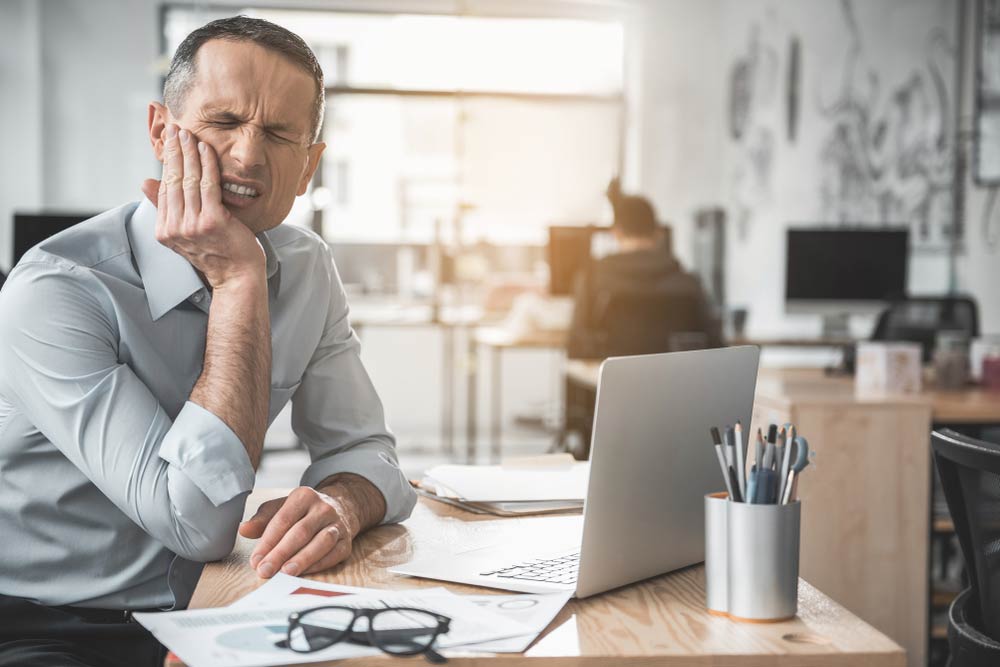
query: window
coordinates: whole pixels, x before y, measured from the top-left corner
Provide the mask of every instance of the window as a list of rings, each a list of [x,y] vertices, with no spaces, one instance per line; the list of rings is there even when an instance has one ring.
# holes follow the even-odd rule
[[[317,53],[326,77],[328,107],[322,136],[327,145],[315,189],[294,207],[291,217],[310,222],[312,209],[321,210],[323,235],[333,242],[428,243],[439,237],[449,243],[543,244],[549,224],[588,224],[605,217],[604,188],[623,162],[623,28],[619,22],[557,18],[499,18],[435,15],[354,13],[252,8],[241,12],[274,21],[301,35]],[[188,32],[217,16],[202,11],[168,7],[164,28],[170,53]]]

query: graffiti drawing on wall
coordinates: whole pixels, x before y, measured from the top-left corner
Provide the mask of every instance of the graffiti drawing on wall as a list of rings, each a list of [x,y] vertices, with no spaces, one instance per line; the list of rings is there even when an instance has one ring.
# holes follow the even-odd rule
[[[738,58],[730,70],[729,83],[729,131],[731,139],[743,146],[742,157],[736,165],[732,180],[737,234],[744,241],[749,234],[754,210],[770,201],[772,194],[772,175],[777,141],[773,128],[766,122],[767,110],[776,103],[778,96],[780,55],[775,47],[762,36],[760,26],[755,24],[751,28],[745,53]]]
[[[910,224],[913,247],[925,250],[946,250],[953,238],[960,244],[965,234],[960,220],[954,220],[953,181],[955,174],[954,121],[946,77],[954,72],[956,52],[943,27],[931,30],[926,39],[925,58],[901,77],[890,79],[866,57],[865,47],[851,0],[841,0],[841,13],[848,33],[841,77],[818,90],[817,110],[827,124],[821,154],[821,208],[824,221],[849,225]]]

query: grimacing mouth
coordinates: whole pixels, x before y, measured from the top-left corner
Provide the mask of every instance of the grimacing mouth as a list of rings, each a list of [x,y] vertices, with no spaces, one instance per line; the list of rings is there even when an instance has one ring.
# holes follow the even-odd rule
[[[259,196],[259,192],[252,187],[240,185],[227,181],[223,180],[222,189],[232,194],[239,196],[250,198],[255,198]]]

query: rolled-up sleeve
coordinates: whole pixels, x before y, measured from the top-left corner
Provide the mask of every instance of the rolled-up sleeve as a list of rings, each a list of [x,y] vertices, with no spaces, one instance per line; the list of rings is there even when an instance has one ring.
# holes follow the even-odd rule
[[[122,512],[171,551],[187,559],[202,562],[225,557],[233,547],[246,496],[253,486],[254,473],[240,441],[218,417],[189,402],[173,421],[149,389],[118,356],[119,334],[111,305],[103,300],[101,286],[88,273],[69,266],[41,262],[18,265],[0,293],[0,389],[39,431],[73,463]]]
[[[387,508],[382,523],[395,523],[408,518],[416,502],[416,495],[399,466],[394,437],[387,425],[382,404],[360,357],[360,342],[350,326],[346,296],[328,250],[324,250],[323,281],[330,291],[325,303],[328,308],[323,334],[292,400],[292,427],[310,453],[312,462],[302,477],[302,485],[314,486],[335,473],[352,473],[367,479],[382,493]]]
[[[196,487],[217,507],[242,493],[252,490],[255,478],[255,474],[246,451],[238,437],[220,418],[198,404],[188,401],[174,420],[172,427],[163,439],[159,453],[160,458],[181,470]]]

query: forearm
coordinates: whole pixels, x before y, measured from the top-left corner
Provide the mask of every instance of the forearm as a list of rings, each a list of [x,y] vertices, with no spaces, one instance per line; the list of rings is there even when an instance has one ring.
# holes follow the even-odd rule
[[[378,525],[385,518],[386,504],[383,495],[370,481],[359,475],[351,473],[338,473],[327,478],[317,485],[317,490],[339,499],[347,505],[349,511],[347,519],[354,537],[371,527]]]
[[[190,400],[208,410],[225,422],[241,441],[255,470],[258,466],[266,430],[270,393],[271,355],[271,339],[266,276],[261,272],[240,280],[228,282],[214,290],[209,316],[204,361],[202,372],[190,396]]]

